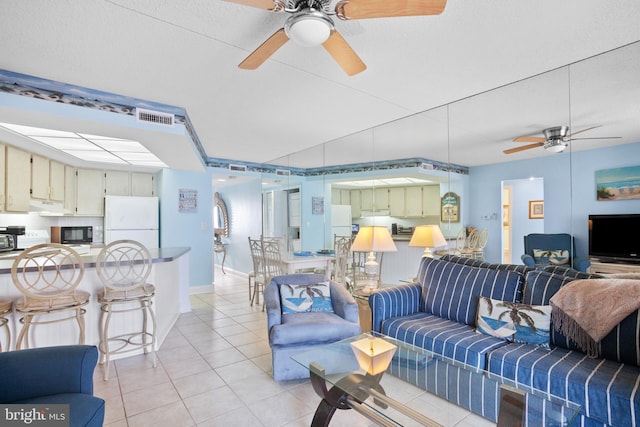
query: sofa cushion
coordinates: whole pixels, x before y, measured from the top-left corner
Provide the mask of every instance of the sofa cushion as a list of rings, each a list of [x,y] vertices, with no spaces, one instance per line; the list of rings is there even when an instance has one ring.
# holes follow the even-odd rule
[[[502,301],[484,297],[480,297],[476,325],[476,332],[504,339],[513,342],[533,344],[548,348],[549,344],[551,312],[551,306],[547,305],[536,306]]]
[[[415,314],[388,319],[382,322],[381,332],[386,335],[469,365],[481,369],[485,369],[486,354],[496,348],[507,344],[505,340],[485,335],[477,334],[471,326],[449,320],[427,313],[417,313]]]
[[[360,334],[360,328],[359,324],[350,322],[346,320],[334,313],[326,312],[308,312],[304,313],[290,313],[282,316],[282,323],[273,326],[270,331],[270,345],[284,345],[332,342]]]
[[[505,264],[497,263],[499,264],[489,263],[481,260],[470,258],[463,257],[450,254],[446,254],[440,258],[442,260],[456,263],[476,267],[487,268],[499,270],[515,271],[524,275],[528,272],[534,270],[534,269],[525,265],[517,264]]]
[[[12,402],[18,404],[41,404],[45,405],[54,404],[69,404],[69,426],[96,427],[102,427],[105,413],[105,400],[88,394],[78,393],[63,393],[60,394],[44,396]]]
[[[640,368],[598,358],[590,358],[583,353],[559,347],[547,350],[529,344],[511,344],[493,350],[488,356],[487,371],[575,402],[582,406],[582,413],[591,418],[613,426],[629,426],[636,425],[640,411]]]
[[[417,278],[422,287],[420,306],[421,311],[434,314],[444,318],[469,325],[475,324],[478,297],[483,296],[505,301],[518,302],[521,297],[522,275],[516,272],[473,267],[430,258],[422,258]]]
[[[560,288],[574,279],[574,278],[567,276],[563,276],[546,272],[542,270],[535,270],[527,273],[525,281],[522,299],[522,303],[533,305],[549,305],[549,300]]]

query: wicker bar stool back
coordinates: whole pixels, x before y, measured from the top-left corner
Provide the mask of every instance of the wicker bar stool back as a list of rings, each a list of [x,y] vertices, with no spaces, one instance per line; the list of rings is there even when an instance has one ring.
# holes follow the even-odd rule
[[[84,276],[84,265],[80,256],[76,251],[65,245],[53,243],[47,243],[32,246],[21,253],[15,260],[12,266],[12,280],[17,289],[22,293],[23,297],[15,303],[16,312],[21,316],[20,320],[22,327],[16,342],[16,349],[20,350],[24,344],[25,348],[29,348],[29,333],[32,326],[52,323],[75,319],[79,327],[79,343],[84,345],[85,337],[85,324],[84,315],[86,311],[83,307],[90,302],[90,293],[76,289]],[[68,316],[61,314],[68,312]]]
[[[6,338],[6,349],[9,349],[11,344],[11,332],[9,326],[9,321],[8,316],[12,313],[13,309],[13,304],[12,300],[8,299],[0,299],[0,327],[4,332],[4,338]],[[0,338],[0,352],[4,351],[3,350],[2,341]]]
[[[98,255],[96,262],[96,272],[103,285],[103,290],[97,295],[101,310],[100,315],[100,364],[104,364],[104,381],[109,379],[110,356],[142,349],[145,354],[151,352],[153,367],[157,365],[155,352],[156,348],[156,321],[153,306],[153,298],[155,294],[155,286],[147,282],[152,266],[152,260],[148,249],[139,242],[131,240],[117,240],[104,247]],[[113,314],[125,314],[125,318],[115,326],[119,330],[112,336],[109,330]],[[140,328],[130,327],[140,320]]]

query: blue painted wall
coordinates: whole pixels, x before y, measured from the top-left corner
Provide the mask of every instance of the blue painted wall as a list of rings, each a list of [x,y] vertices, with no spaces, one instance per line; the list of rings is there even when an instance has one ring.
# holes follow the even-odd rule
[[[209,172],[191,172],[168,169],[164,169],[160,175],[160,183],[158,187],[160,192],[160,238],[162,247],[191,247],[190,258],[190,286],[204,286],[212,284],[212,245],[213,241],[212,220],[212,207],[213,201],[211,180]],[[178,211],[179,190],[184,188],[198,191],[198,206],[196,212],[183,213]]]

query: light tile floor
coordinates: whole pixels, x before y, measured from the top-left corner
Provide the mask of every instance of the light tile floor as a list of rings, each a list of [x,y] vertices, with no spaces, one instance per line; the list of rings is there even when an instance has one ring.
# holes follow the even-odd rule
[[[191,296],[192,312],[181,315],[158,352],[158,362],[155,370],[148,355],[133,356],[112,362],[109,381],[102,381],[102,367],[98,366],[94,374],[95,394],[106,400],[105,425],[111,427],[169,426],[174,427],[191,426],[276,427],[309,426],[320,399],[314,392],[308,380],[274,382],[271,376],[271,358],[267,338],[267,318],[260,306],[249,306],[246,279],[238,276],[217,274],[213,292]],[[387,394],[421,408],[432,407],[435,419],[448,426],[467,427],[490,426],[495,425],[401,381],[389,379],[389,383],[385,383]],[[374,425],[354,411],[337,411],[331,422],[332,427],[364,427]]]

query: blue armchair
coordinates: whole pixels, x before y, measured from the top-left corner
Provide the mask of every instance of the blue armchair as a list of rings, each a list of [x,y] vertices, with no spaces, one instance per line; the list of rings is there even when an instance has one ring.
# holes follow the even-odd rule
[[[31,404],[36,405],[69,404],[69,427],[91,426],[102,426],[105,412],[105,403],[103,399],[93,396],[93,374],[98,358],[98,352],[96,346],[80,345],[72,345],[27,349],[0,353],[0,376],[1,380],[0,395],[0,404]]]
[[[274,277],[264,290],[264,300],[267,313],[269,342],[272,352],[273,377],[276,381],[309,378],[309,370],[291,359],[292,355],[306,351],[322,345],[358,335],[361,329],[358,323],[358,307],[356,302],[343,285],[327,280],[323,274],[295,274]],[[292,309],[287,296],[297,297],[302,302]],[[316,304],[320,300],[317,310],[310,303]],[[325,292],[328,286],[330,292]]]
[[[574,239],[570,234],[562,233],[556,234],[531,234],[524,236],[524,248],[525,254],[521,255],[521,259],[525,265],[535,268],[551,264],[558,264],[564,261],[561,257],[549,257],[544,254],[536,254],[536,252],[543,251],[568,251],[568,258],[565,265],[581,272],[586,272],[590,265],[590,261],[585,258],[574,257],[575,251]]]

